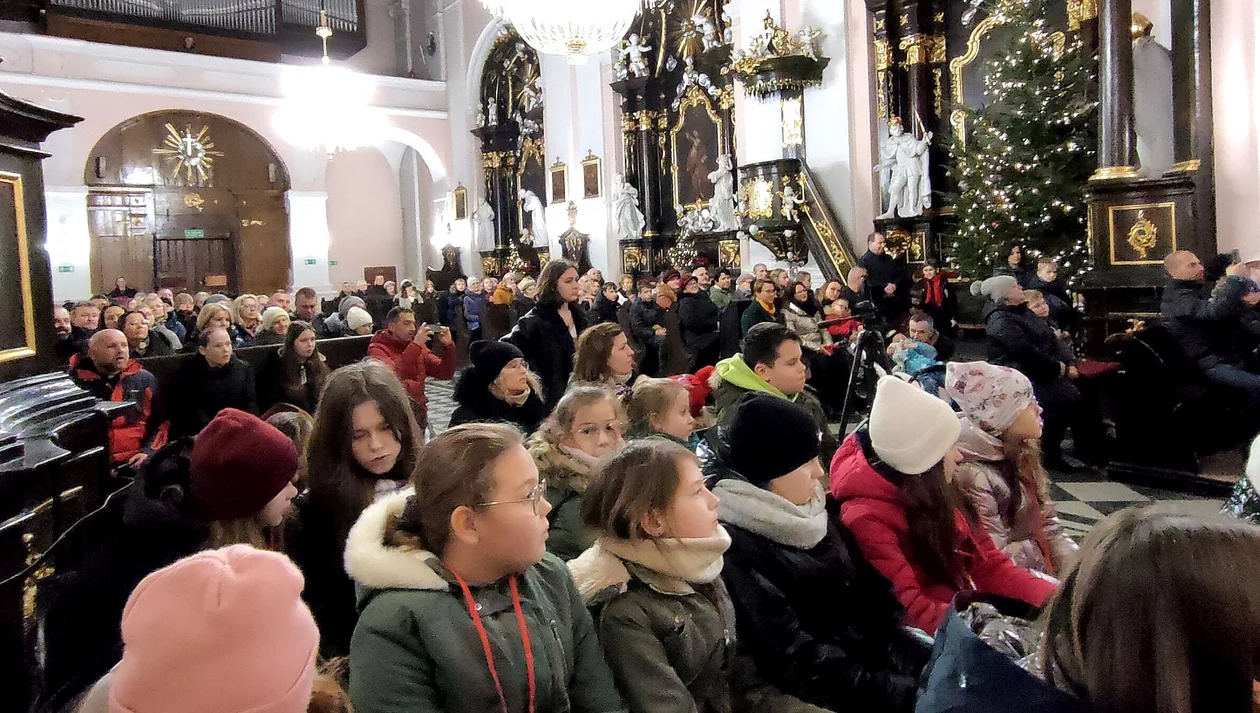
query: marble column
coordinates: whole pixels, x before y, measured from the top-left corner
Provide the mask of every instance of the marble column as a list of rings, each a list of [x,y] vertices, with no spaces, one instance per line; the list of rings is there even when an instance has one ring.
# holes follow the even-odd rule
[[[1175,156],[1177,163],[1174,169],[1194,173],[1196,185],[1196,227],[1201,239],[1216,236],[1216,210],[1214,184],[1213,97],[1212,86],[1211,13],[1209,0],[1190,0],[1183,2],[1174,2],[1171,8],[1173,40],[1172,49],[1174,68]]]
[[[1133,103],[1133,59],[1130,28],[1132,12],[1132,0],[1101,0],[1098,22],[1099,32],[1099,101],[1099,134],[1098,169],[1090,180],[1122,178],[1136,178]]]

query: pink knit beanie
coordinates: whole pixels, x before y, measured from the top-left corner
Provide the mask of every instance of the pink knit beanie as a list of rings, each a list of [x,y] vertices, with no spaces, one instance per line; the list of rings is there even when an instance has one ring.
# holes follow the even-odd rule
[[[123,658],[115,669],[109,695],[109,713],[304,713],[310,700],[319,635],[310,611],[300,598],[303,576],[285,556],[239,544],[226,548],[198,553],[146,576],[131,594],[122,617]]]

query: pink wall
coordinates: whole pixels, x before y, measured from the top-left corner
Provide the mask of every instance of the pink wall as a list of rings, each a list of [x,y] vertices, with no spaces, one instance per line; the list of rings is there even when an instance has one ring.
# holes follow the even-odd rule
[[[1212,3],[1212,34],[1215,160],[1218,249],[1223,252],[1238,249],[1244,259],[1260,257],[1260,140],[1257,123],[1260,118],[1260,47],[1256,42],[1256,34],[1260,27],[1260,12],[1253,2]]]
[[[363,266],[396,266],[401,276],[404,269],[403,219],[398,180],[388,160],[378,149],[369,148],[336,155],[328,164],[325,177],[328,192],[327,213],[330,236],[329,260],[339,262],[328,269],[334,286],[344,280],[357,281],[363,278]]]

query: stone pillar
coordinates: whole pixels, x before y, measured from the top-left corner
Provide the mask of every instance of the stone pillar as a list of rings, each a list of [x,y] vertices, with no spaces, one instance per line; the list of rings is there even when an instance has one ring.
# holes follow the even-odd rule
[[[330,235],[326,207],[328,193],[323,191],[290,191],[285,194],[289,218],[292,285],[295,289],[308,286],[327,296],[333,292],[329,268]]]
[[[516,152],[520,138],[518,125],[512,120],[506,120],[494,125],[476,129],[471,132],[481,140],[483,178],[485,182],[485,195],[495,214],[495,251],[500,261],[506,259],[508,247],[519,238],[521,229],[516,184]],[[471,252],[476,253],[476,245]]]
[[[1178,163],[1173,169],[1195,174],[1196,191],[1195,196],[1196,230],[1202,243],[1205,239],[1216,239],[1216,211],[1214,186],[1213,95],[1212,86],[1211,13],[1209,0],[1189,0],[1185,2],[1174,2],[1172,6],[1172,51],[1174,67],[1175,157]]]
[[[1124,178],[1136,178],[1133,103],[1133,61],[1131,32],[1132,0],[1101,0],[1099,18],[1099,130],[1098,169],[1090,180]]]

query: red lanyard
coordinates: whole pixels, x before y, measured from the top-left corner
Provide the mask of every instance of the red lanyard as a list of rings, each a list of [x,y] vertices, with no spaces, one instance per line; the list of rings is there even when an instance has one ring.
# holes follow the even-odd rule
[[[492,651],[489,640],[478,610],[478,606],[465,580],[457,573],[452,572],[460,586],[472,620],[479,636],[487,663],[500,700],[502,713],[509,713],[505,695],[495,665]],[[525,653],[529,688],[529,713],[535,713],[536,686],[534,668],[534,659],[526,621],[522,608],[516,577],[512,576],[509,580],[514,610],[517,618]]]

